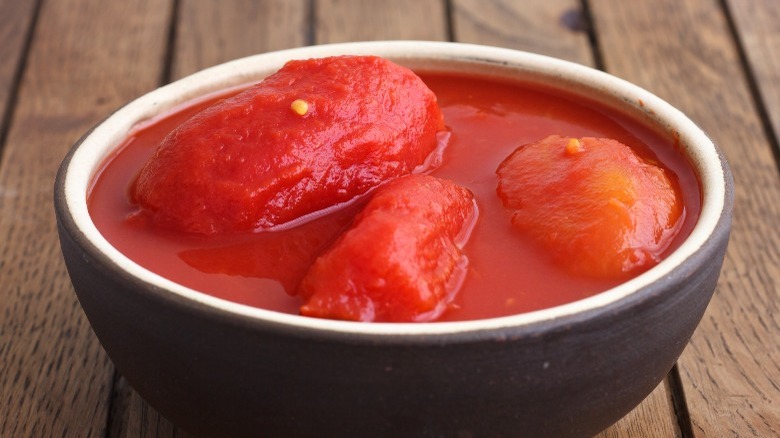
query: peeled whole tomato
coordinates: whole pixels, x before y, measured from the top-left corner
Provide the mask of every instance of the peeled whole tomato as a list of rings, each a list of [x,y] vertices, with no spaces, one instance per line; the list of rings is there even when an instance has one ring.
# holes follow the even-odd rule
[[[130,191],[131,198],[156,225],[175,230],[206,235],[267,229],[350,200],[387,181],[412,172],[417,166],[423,166],[439,145],[437,133],[444,130],[443,119],[434,95],[414,73],[385,59],[371,56],[341,56],[288,62],[277,72],[241,93],[217,102],[183,123],[167,136],[141,170]]]

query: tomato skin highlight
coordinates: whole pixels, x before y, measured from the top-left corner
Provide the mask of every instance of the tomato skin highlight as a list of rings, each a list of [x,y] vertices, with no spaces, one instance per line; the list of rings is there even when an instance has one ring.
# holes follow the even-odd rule
[[[638,157],[631,148],[615,140],[589,137],[578,139],[559,136],[549,136],[539,141],[518,147],[498,168],[499,182],[497,192],[506,208],[512,211],[512,226],[542,245],[561,265],[578,274],[603,278],[621,278],[637,274],[657,264],[678,230],[684,213],[681,196],[665,170]]]
[[[350,200],[389,180],[413,172],[438,147],[437,133],[444,130],[443,118],[434,95],[413,72],[384,59],[370,56],[342,56],[289,62],[277,72],[241,93],[218,102],[192,117],[169,134],[141,170],[130,190],[130,197],[161,227],[205,235],[253,231],[275,227],[300,217]]]
[[[425,175],[409,175],[390,182],[380,187],[356,218],[353,226],[338,239],[331,248],[316,260],[301,284],[300,294],[305,300],[300,314],[317,317],[359,321],[414,322],[434,320],[444,312],[456,293],[467,266],[467,260],[461,250],[465,236],[476,218],[475,202],[470,191],[450,181]]]

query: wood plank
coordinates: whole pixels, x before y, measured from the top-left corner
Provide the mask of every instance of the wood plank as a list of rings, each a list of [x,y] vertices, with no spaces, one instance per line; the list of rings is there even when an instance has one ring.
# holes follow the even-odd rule
[[[168,0],[146,0],[133,3],[81,0],[68,2],[45,2],[41,10],[8,136],[0,171],[0,279],[0,436],[102,436],[105,432],[113,369],[91,330],[71,288],[60,253],[51,205],[51,191],[56,169],[70,145],[92,125],[128,100],[157,85],[165,40],[169,6]]]
[[[24,52],[31,26],[34,20],[37,5],[36,1],[0,1],[0,59],[4,60],[0,64],[0,152],[2,149],[2,145],[7,129],[8,120],[11,114],[11,109],[13,92],[16,90],[18,77],[21,72]]]
[[[733,230],[725,264],[715,296],[692,340],[678,364],[694,432],[697,436],[780,436],[780,367],[780,313],[778,309],[780,284],[780,179],[770,145],[753,101],[724,12],[717,0],[678,1],[674,0],[645,0],[627,3],[620,0],[593,0],[592,9],[606,67],[612,72],[655,92],[688,114],[708,132],[729,158],[736,183]]]
[[[405,39],[416,40],[433,40],[442,41],[447,40],[448,33],[445,3],[441,0],[397,0],[390,2],[378,0],[320,0],[315,2],[315,42],[319,44],[352,41]]]
[[[452,5],[453,34],[456,41],[482,44],[534,52],[588,65],[594,65],[593,52],[587,36],[587,21],[579,0],[557,0],[520,2],[509,0],[453,0]]]
[[[777,55],[780,48],[780,2],[773,0],[740,1],[726,0],[738,38],[750,67],[763,106],[774,135],[775,143],[780,137],[780,59]]]
[[[305,45],[309,39],[311,19],[307,0],[233,0],[218,2],[207,0],[181,0],[176,24],[175,45],[171,67],[172,79],[176,79],[213,65],[233,59],[253,54]],[[119,376],[114,389],[111,426],[107,436],[112,438],[137,437],[185,437],[186,433],[171,423],[152,408],[129,386],[125,379]]]
[[[455,41],[499,46],[533,52],[594,66],[595,57],[587,32],[586,17],[579,0],[546,0],[519,2],[507,0],[454,0],[452,6],[453,33]],[[662,383],[642,404],[613,426],[601,433],[598,437],[651,436],[675,436],[679,434],[666,383]]]
[[[173,80],[213,65],[253,54],[305,45],[309,42],[310,34],[309,4],[307,0],[235,0],[216,2],[209,0],[181,0],[176,36],[175,57],[172,68]]]

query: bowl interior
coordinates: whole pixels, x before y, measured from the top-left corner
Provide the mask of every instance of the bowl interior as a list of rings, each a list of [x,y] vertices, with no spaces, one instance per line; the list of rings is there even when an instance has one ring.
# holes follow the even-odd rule
[[[88,251],[110,262],[112,268],[150,285],[155,289],[217,312],[312,329],[371,334],[414,335],[486,330],[510,326],[527,325],[564,318],[603,308],[637,293],[651,284],[667,276],[703,246],[716,229],[727,206],[729,179],[726,164],[712,141],[685,115],[651,93],[627,82],[591,68],[539,55],[505,49],[454,43],[396,41],[390,42],[350,43],[307,47],[252,56],[210,68],[148,93],[120,109],[86,135],[64,164],[60,196],[64,196],[66,208]],[[647,125],[668,133],[678,140],[680,149],[689,161],[700,182],[702,201],[700,218],[689,236],[681,246],[652,269],[614,288],[587,298],[560,306],[512,316],[472,321],[418,324],[408,323],[377,323],[367,324],[317,319],[279,313],[226,301],[179,285],[140,266],[115,249],[100,233],[91,220],[87,209],[86,196],[92,180],[103,162],[133,129],[189,101],[220,91],[258,81],[280,68],[287,60],[329,56],[340,54],[369,54],[383,56],[415,70],[434,72],[462,72],[506,78],[563,90],[586,99],[598,101]]]

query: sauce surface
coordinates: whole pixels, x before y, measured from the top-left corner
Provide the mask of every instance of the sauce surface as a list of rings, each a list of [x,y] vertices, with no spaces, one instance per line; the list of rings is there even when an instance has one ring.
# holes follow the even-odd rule
[[[437,320],[446,321],[497,317],[546,308],[585,298],[619,284],[626,279],[597,279],[568,273],[542,248],[512,228],[510,215],[496,194],[498,165],[518,146],[555,134],[573,137],[607,137],[622,142],[650,161],[662,163],[682,192],[685,217],[679,234],[666,252],[671,252],[687,237],[699,214],[700,198],[698,182],[686,160],[676,151],[674,140],[594,103],[575,99],[564,94],[486,78],[438,74],[419,75],[435,93],[451,134],[440,167],[429,173],[458,183],[474,192],[480,215],[464,251],[469,260],[467,276],[451,307]],[[129,201],[128,189],[144,162],[149,158],[165,135],[186,119],[218,98],[214,97],[138,127],[107,161],[95,180],[88,198],[89,211],[99,230],[118,250],[149,270],[191,288],[227,300],[271,310],[297,314],[302,300],[289,294],[316,256],[346,228],[363,203],[359,201],[296,226],[269,232],[202,236],[183,234],[155,227],[136,213],[138,208]]]

